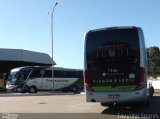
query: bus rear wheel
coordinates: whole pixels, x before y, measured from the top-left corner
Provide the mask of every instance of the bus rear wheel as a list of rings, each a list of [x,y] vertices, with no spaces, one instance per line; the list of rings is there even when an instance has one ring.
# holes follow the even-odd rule
[[[152,85],[149,89],[150,98],[153,97],[154,93],[154,89]]]
[[[72,89],[73,93],[77,93],[78,91],[77,86],[74,86]]]
[[[31,86],[29,89],[29,93],[37,93],[37,89],[36,86]]]

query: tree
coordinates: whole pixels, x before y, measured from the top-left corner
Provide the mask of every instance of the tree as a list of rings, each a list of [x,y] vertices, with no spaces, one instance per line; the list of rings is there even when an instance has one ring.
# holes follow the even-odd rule
[[[151,47],[147,49],[148,64],[148,74],[153,76],[155,78],[160,75],[160,51],[159,47],[155,46],[153,47]]]

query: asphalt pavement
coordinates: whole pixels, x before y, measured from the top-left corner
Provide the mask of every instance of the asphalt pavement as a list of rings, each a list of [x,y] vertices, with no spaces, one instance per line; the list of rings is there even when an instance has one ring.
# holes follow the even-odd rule
[[[107,119],[105,118],[114,119],[119,119],[124,118],[131,119],[136,118],[140,119],[143,118],[143,119],[147,118],[152,119],[160,118],[160,95],[158,94],[154,95],[154,96],[151,101],[151,103],[149,107],[129,108],[120,108],[122,107],[117,108],[113,108],[103,107],[98,103],[86,103],[85,100],[85,95],[83,94],[75,94],[71,93],[73,94],[57,95],[47,95],[39,96],[41,95],[35,96],[8,96],[0,97],[0,113],[1,111],[0,119],[30,119],[82,119]],[[7,118],[4,117],[9,117]]]

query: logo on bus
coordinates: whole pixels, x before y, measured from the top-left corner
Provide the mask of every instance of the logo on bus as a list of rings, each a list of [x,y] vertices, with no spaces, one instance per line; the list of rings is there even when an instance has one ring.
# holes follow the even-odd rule
[[[111,58],[115,57],[116,54],[115,49],[109,49],[109,55]]]

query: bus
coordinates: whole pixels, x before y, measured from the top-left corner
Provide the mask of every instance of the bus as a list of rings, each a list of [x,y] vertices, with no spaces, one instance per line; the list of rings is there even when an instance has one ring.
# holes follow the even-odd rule
[[[57,91],[71,91],[76,93],[84,89],[83,84],[83,71],[79,69],[71,69],[67,68],[55,67],[53,68],[54,74],[53,72],[54,77],[54,81],[53,82],[52,73],[52,67],[38,66],[27,66],[25,67],[20,67],[12,69],[9,75],[9,77],[8,81],[6,85],[6,89],[10,91],[23,92],[37,93],[37,91],[52,91],[50,90]]]
[[[149,105],[150,99],[153,95],[152,85],[147,83],[147,60],[146,51],[143,33],[142,29],[139,27],[125,26],[127,27],[114,27],[106,28],[91,30],[87,33],[85,37],[84,56],[84,78],[85,84],[86,102],[100,102],[102,106],[110,106],[127,105],[138,104]]]

